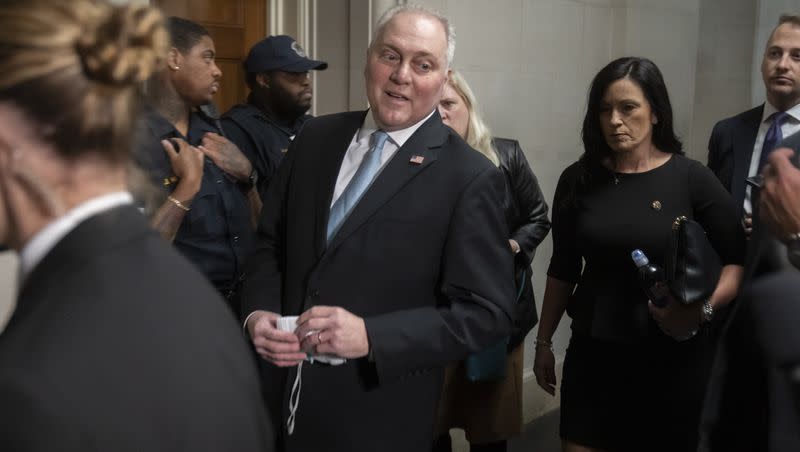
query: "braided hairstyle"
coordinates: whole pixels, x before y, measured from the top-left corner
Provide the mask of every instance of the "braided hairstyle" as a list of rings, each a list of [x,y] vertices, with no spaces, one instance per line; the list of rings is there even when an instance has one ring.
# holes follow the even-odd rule
[[[142,5],[112,5],[104,0],[3,0],[0,4],[0,102],[10,102],[22,110],[40,129],[42,138],[53,145],[63,158],[73,159],[87,153],[93,153],[111,163],[122,163],[128,160],[132,123],[139,109],[142,83],[161,67],[168,48],[168,38],[161,14],[155,9]]]

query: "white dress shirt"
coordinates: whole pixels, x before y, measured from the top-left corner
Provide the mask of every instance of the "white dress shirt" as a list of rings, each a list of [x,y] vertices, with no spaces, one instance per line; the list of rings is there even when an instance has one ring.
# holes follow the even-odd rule
[[[779,111],[767,101],[764,105],[760,126],[756,138],[752,154],[750,165],[748,172],[748,177],[755,176],[758,172],[762,149],[766,134],[772,123],[770,116]],[[785,112],[789,115],[781,126],[782,138],[785,139],[800,131],[800,103]],[[751,191],[751,187],[747,184],[743,203],[744,211],[748,214],[752,214]]]
[[[331,202],[331,207],[345,189],[353,177],[370,147],[370,137],[378,128],[370,109],[365,118],[364,123],[354,136],[346,152],[339,171]],[[430,118],[435,110],[421,120],[408,128],[386,133],[390,136],[383,148],[380,161],[381,167],[378,174],[382,171],[386,164],[422,124]]]
[[[121,205],[133,203],[132,195],[124,191],[119,191],[92,198],[72,208],[64,215],[48,224],[38,232],[34,236],[20,251],[20,265],[19,280],[23,281],[52,249],[60,241],[70,232],[81,223],[87,219],[99,213]]]

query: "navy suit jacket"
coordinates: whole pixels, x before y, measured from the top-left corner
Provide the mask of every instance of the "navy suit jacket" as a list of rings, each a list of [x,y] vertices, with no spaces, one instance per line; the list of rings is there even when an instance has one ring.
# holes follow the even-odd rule
[[[797,450],[800,445],[797,423],[800,418],[800,381],[790,372],[800,369],[800,336],[796,327],[800,314],[796,300],[800,285],[800,276],[787,260],[785,245],[774,238],[761,221],[754,221],[753,231],[749,242],[742,285],[744,294],[733,305],[729,321],[721,338],[710,381],[701,430],[703,439],[700,451],[746,450],[750,451]],[[800,153],[800,134],[795,134],[782,142],[780,146],[789,147]],[[758,190],[753,190],[753,218],[758,219]]]
[[[795,268],[758,278],[744,293],[728,325],[718,352],[715,374],[712,379],[703,424],[701,428],[703,439],[700,451],[728,451],[737,450],[758,452],[800,450],[800,351],[800,330],[796,327],[800,317],[800,306],[797,302],[797,295],[800,291],[800,275]]]
[[[326,228],[333,191],[344,155],[368,111],[337,114],[310,119],[293,142],[265,200],[257,248],[243,285],[243,315],[259,309],[295,316],[316,305],[339,306],[365,319],[373,359],[350,360],[342,366],[305,365],[302,370],[302,388],[293,436],[284,434],[286,451],[396,451],[429,450],[445,364],[490,345],[509,333],[514,300],[513,257],[507,240],[509,236],[502,209],[504,182],[501,172],[442,123],[435,112],[395,154],[328,244]],[[297,370],[283,371],[263,362],[264,390],[273,392],[268,401],[277,418],[286,421],[289,392]]]
[[[745,180],[748,175],[752,155],[763,111],[764,105],[762,105],[718,122],[713,128],[708,147],[708,166],[732,195],[736,204],[740,219],[744,214],[743,206],[746,185]]]

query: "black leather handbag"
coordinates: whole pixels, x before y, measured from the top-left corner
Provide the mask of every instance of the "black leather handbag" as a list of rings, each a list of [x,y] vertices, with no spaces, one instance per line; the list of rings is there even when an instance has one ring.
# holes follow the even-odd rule
[[[673,296],[683,303],[688,304],[706,301],[715,290],[719,280],[722,267],[720,259],[708,239],[705,231],[699,223],[684,216],[680,216],[673,221],[672,232],[664,267],[667,283]]]

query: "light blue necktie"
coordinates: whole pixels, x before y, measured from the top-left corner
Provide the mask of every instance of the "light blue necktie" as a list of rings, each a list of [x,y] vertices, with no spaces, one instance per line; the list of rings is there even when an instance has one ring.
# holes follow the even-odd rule
[[[331,208],[327,228],[327,238],[329,243],[351,210],[358,202],[375,177],[380,167],[382,150],[386,141],[389,137],[387,133],[381,130],[377,130],[371,136],[372,145],[365,155],[360,165],[347,186]]]

